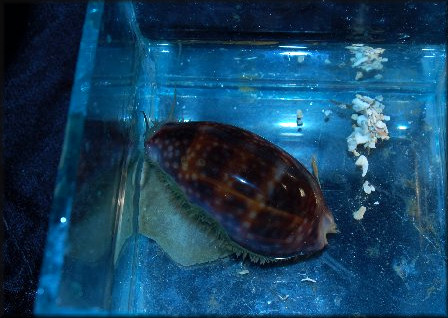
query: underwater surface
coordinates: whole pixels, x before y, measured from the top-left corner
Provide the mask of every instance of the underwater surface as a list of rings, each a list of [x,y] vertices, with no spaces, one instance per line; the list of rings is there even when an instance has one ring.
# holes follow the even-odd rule
[[[112,313],[183,315],[221,314],[228,315],[285,314],[316,315],[351,314],[446,315],[446,46],[438,44],[302,41],[293,39],[248,41],[141,40],[137,48],[100,32],[83,129],[76,187],[68,232],[68,241],[56,303],[62,308],[91,312],[106,310]],[[214,235],[195,227],[195,222],[182,216],[185,211],[164,183],[157,179],[147,162],[144,149],[145,123],[142,110],[153,120],[212,121],[234,125],[260,135],[297,159],[310,171],[316,173],[327,205],[334,217],[339,233],[327,235],[328,244],[321,252],[300,259],[262,264],[235,255],[216,244]],[[316,159],[317,171],[312,166],[312,157]]]

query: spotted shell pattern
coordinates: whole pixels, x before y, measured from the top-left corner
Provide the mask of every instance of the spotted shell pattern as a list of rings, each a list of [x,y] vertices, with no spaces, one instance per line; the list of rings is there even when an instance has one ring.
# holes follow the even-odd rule
[[[145,140],[145,150],[150,159],[173,179],[191,203],[202,208],[203,212],[216,221],[229,237],[238,245],[250,252],[270,258],[280,259],[311,253],[322,249],[327,244],[326,233],[334,232],[335,226],[333,216],[325,204],[321,190],[315,177],[300,163],[290,155],[265,139],[253,133],[230,125],[211,122],[183,122],[165,124],[154,134]]]

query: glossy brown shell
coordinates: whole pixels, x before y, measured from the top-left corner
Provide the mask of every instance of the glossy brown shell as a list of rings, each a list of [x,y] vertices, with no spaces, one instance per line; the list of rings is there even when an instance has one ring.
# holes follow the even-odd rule
[[[145,150],[148,156],[173,178],[190,202],[202,208],[205,213],[216,221],[233,241],[248,251],[270,258],[286,258],[318,251],[326,245],[326,234],[334,230],[335,226],[332,214],[326,207],[320,187],[313,175],[309,173],[305,167],[290,155],[263,138],[251,132],[229,125],[212,122],[186,122],[166,124],[145,142]]]

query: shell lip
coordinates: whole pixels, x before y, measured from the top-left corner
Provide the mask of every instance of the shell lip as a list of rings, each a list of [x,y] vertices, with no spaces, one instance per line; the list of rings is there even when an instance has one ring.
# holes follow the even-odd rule
[[[327,234],[333,234],[340,233],[339,229],[338,229],[334,219],[333,215],[329,209],[325,207],[324,211],[322,215],[323,216],[320,222],[319,229],[320,235],[320,239],[322,247],[323,249],[327,244],[328,246]]]

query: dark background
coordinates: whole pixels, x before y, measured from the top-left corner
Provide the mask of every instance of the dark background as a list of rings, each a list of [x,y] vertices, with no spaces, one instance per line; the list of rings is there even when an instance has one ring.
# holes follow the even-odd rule
[[[3,184],[4,190],[3,217],[4,239],[2,250],[4,270],[3,279],[4,302],[2,306],[6,315],[30,315],[32,312],[46,237],[47,228],[58,164],[62,148],[71,90],[83,25],[86,6],[86,2],[57,2],[53,3],[40,2],[19,4],[9,3],[3,4],[4,16],[4,70],[3,103]]]

